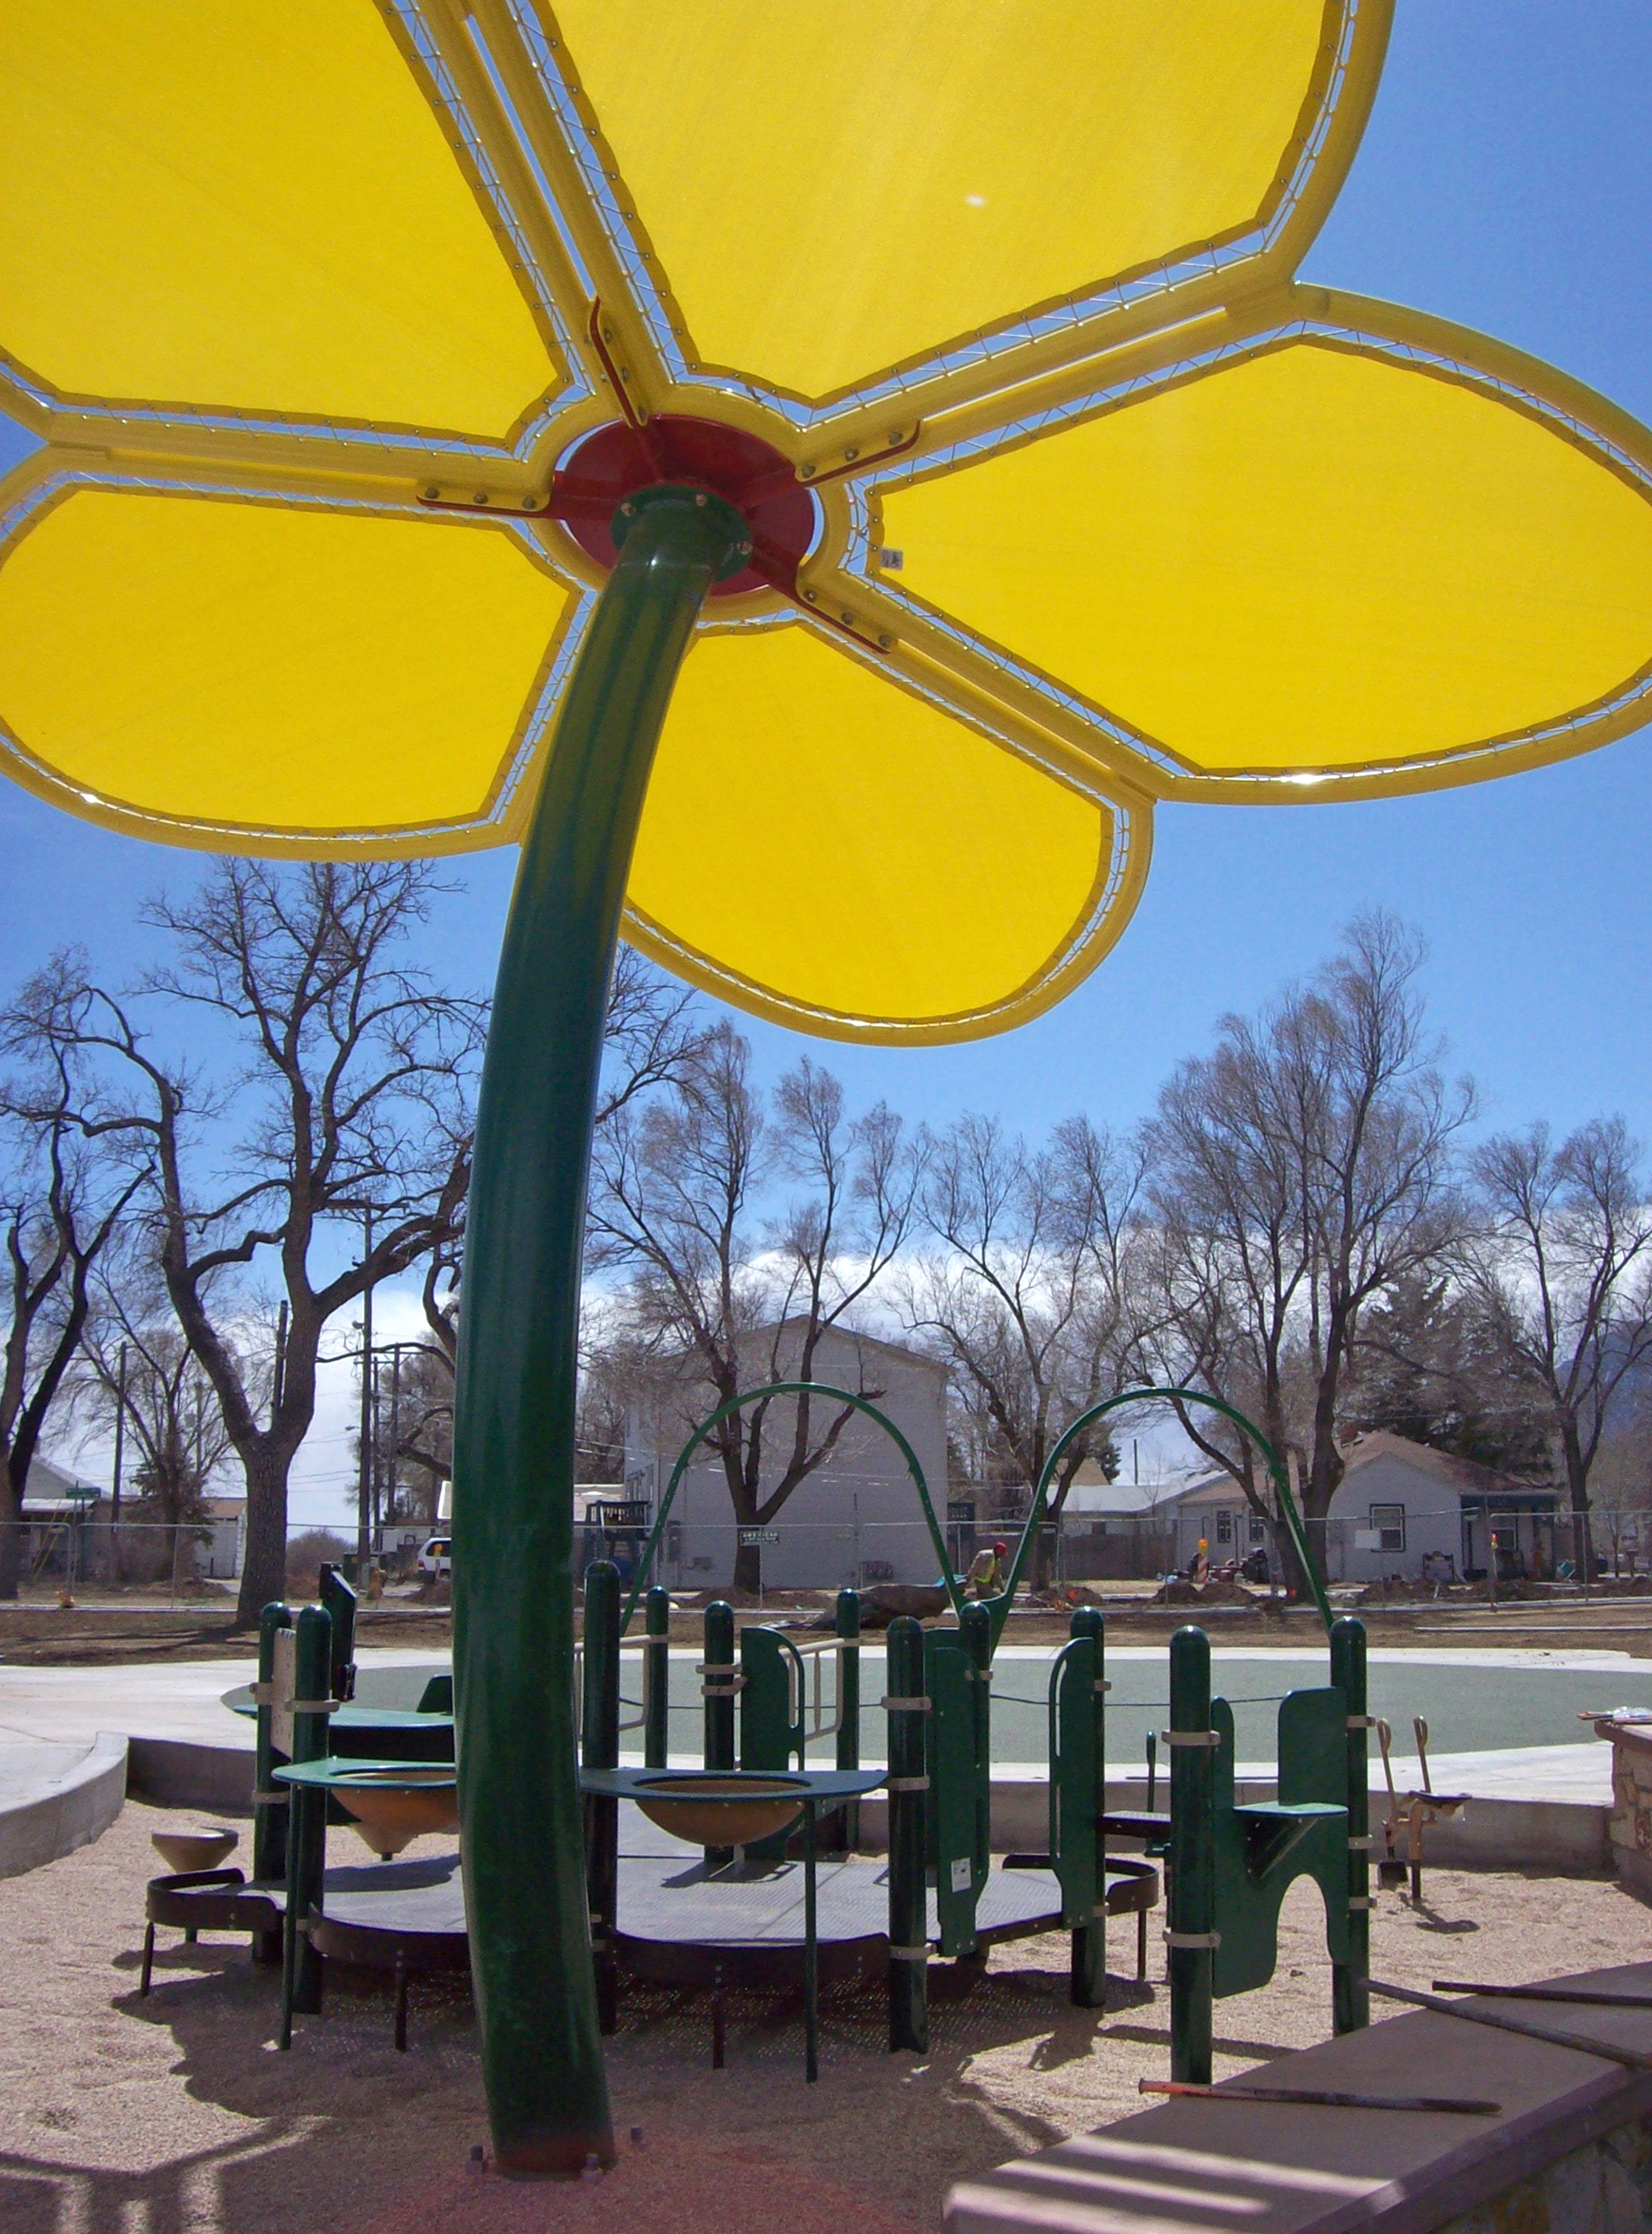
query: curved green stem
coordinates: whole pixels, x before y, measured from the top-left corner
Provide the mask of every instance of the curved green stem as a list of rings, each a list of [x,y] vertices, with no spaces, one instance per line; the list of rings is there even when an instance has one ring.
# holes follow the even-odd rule
[[[1328,1635],[1332,1627],[1332,1616],[1324,1583],[1310,1547],[1285,1465],[1259,1428],[1234,1407],[1218,1398],[1184,1388],[1137,1388],[1101,1401],[1080,1413],[1059,1436],[1041,1470],[1006,1586],[1001,1594],[986,1603],[993,1616],[995,1642],[1001,1633],[1047,1505],[1049,1489],[1067,1448],[1078,1436],[1116,1409],[1152,1400],[1198,1404],[1225,1417],[1247,1436],[1262,1457],[1273,1484],[1279,1506]]]
[[[705,596],[748,536],[741,516],[716,498],[665,486],[642,493],[614,527],[627,535],[580,651],[522,851],[502,953],[485,1062],[468,1218],[455,1440],[455,1662],[459,1804],[470,1945],[497,2168],[515,2175],[577,2175],[590,2156],[614,2161],[588,1930],[573,1709],[573,1478],[583,1220],[606,1000],[630,864],[654,751],[678,669]]]
[[[943,1581],[955,1613],[962,1619],[963,1603],[916,1451],[896,1425],[869,1399],[832,1385],[814,1382],[788,1381],[764,1386],[729,1399],[695,1428],[680,1451],[632,1583],[619,1628],[624,1635],[648,1575],[675,1496],[694,1451],[725,1419],[752,1403],[786,1394],[818,1395],[851,1407],[882,1428],[899,1447],[916,1487],[941,1567]]]

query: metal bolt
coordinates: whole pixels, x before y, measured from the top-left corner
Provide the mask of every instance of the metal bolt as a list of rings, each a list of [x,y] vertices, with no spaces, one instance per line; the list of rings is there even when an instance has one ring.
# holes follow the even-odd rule
[[[891,446],[898,445],[904,437],[904,429],[898,428],[891,431],[886,439]]]
[[[853,625],[854,616],[850,612],[843,611],[840,616],[842,621],[846,625]]]
[[[845,450],[844,456],[846,461],[854,461],[859,458],[860,453],[858,447],[849,447]]]
[[[817,592],[811,588],[805,588],[802,593],[805,600],[812,604],[817,601]]]
[[[751,541],[746,541],[737,546],[738,555],[748,556],[752,549]]]
[[[536,499],[530,494],[522,498],[522,509],[526,512],[532,512],[536,509]]]
[[[434,501],[439,498],[440,491],[438,485],[431,485],[426,487],[423,493],[426,500]]]
[[[608,326],[602,327],[601,338],[606,342],[612,342],[614,338],[613,329]]]
[[[486,490],[476,492],[475,502],[479,505],[486,505],[489,501],[489,494]]]
[[[804,464],[799,469],[802,477],[807,479],[812,476],[816,469],[812,464]]]
[[[695,505],[700,508],[704,508],[709,500],[704,493],[696,493],[694,499]]]
[[[633,515],[635,508],[632,502],[627,500],[621,504],[619,510],[623,515],[630,516]]]
[[[878,637],[879,648],[887,651],[892,647],[893,638],[886,634],[883,634]]]

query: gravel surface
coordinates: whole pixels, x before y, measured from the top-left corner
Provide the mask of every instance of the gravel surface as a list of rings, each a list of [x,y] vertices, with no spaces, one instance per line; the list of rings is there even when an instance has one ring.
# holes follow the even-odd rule
[[[276,2051],[277,1977],[251,1966],[242,1940],[188,1946],[165,1931],[150,1998],[136,1995],[144,1882],[160,1867],[148,1835],[197,1819],[131,1803],[97,1844],[0,1887],[0,2226],[18,2234],[261,2234],[320,2224],[345,2234],[493,2234],[640,2225],[684,2234],[770,2234],[779,2223],[848,2224],[860,2234],[935,2228],[950,2182],[1138,2108],[1137,2078],[1168,2072],[1165,1992],[1117,1980],[1107,2014],[1074,2010],[1066,2000],[1067,1941],[1054,1936],[1002,1948],[969,1998],[935,2008],[927,2057],[885,2053],[882,1996],[828,2003],[820,2085],[806,2088],[796,2015],[755,2001],[734,2011],[726,2070],[712,2072],[705,2004],[661,1992],[632,1992],[609,2059],[621,2166],[604,2180],[569,2186],[511,2183],[465,2168],[472,2146],[485,2139],[475,2030],[461,1987],[415,1981],[409,2055],[393,2052],[387,1991],[335,1991],[322,2017],[300,2020],[292,2053]],[[1652,1955],[1652,1915],[1607,1880],[1431,1872],[1422,1910],[1393,1892],[1375,1896],[1373,1972],[1425,1988],[1437,1973],[1514,1982]],[[1328,2034],[1330,1984],[1315,1892],[1299,1882],[1287,1901],[1277,1977],[1268,1989],[1217,2005],[1218,2078]],[[1132,1967],[1135,1929],[1116,1926],[1115,1968]],[[366,1858],[353,1833],[334,1832],[337,1861]]]

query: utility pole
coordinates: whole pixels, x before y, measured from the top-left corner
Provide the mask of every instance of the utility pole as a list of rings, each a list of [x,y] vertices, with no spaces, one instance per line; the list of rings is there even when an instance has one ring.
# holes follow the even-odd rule
[[[373,1287],[369,1276],[362,1294],[361,1388],[359,1453],[358,1533],[356,1587],[364,1597],[372,1556],[373,1348],[372,1310]],[[374,1211],[370,1205],[364,1210],[364,1271],[370,1264],[373,1246]]]
[[[124,1466],[128,1346],[123,1339],[119,1347],[117,1375],[117,1412],[115,1425],[111,1503],[111,1524],[116,1529],[120,1525]]]

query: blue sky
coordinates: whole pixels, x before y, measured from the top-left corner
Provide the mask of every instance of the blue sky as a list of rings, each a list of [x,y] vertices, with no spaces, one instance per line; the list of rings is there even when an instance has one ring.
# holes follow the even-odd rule
[[[1652,744],[1645,732],[1553,769],[1405,801],[1261,808],[1174,806],[1158,810],[1155,864],[1137,915],[1116,952],[1059,1010],[1013,1036],[958,1048],[899,1051],[837,1048],[746,1022],[768,1076],[807,1050],[842,1074],[857,1099],[883,1096],[910,1114],[941,1122],[966,1106],[993,1110],[1034,1131],[1079,1106],[1121,1124],[1140,1117],[1171,1064],[1204,1043],[1216,1015],[1251,1005],[1319,959],[1355,907],[1383,903],[1421,927],[1431,944],[1428,989],[1455,1064],[1476,1073],[1494,1126],[1545,1115],[1562,1129],[1600,1110],[1622,1109],[1641,1134],[1652,1133],[1646,977],[1652,943]],[[1303,276],[1425,306],[1543,355],[1652,422],[1652,9],[1641,0],[1400,0],[1388,68],[1360,156]],[[138,900],[161,883],[181,889],[200,872],[194,858],[99,832],[0,786],[0,985],[11,984],[57,942],[78,938],[116,967],[132,954],[131,918]],[[484,985],[491,978],[515,856],[497,853],[454,864],[465,896],[443,905],[428,938],[428,962],[450,981]],[[0,419],[0,465],[28,441]]]

